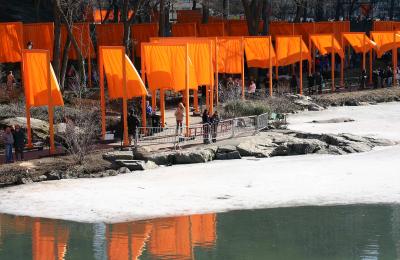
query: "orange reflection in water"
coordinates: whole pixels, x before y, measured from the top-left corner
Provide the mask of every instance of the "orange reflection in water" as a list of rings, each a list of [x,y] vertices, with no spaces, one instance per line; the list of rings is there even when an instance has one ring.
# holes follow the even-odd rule
[[[68,229],[64,226],[58,225],[56,220],[52,221],[41,222],[41,221],[37,219],[33,221],[32,232],[32,248],[33,260],[47,260],[64,259],[67,249],[67,245],[69,234]]]
[[[216,214],[209,214],[207,215],[201,215],[178,217],[139,222],[115,224],[107,226],[108,256],[109,259],[139,259],[145,247],[149,254],[159,258],[190,259],[194,259],[193,250],[194,246],[211,247],[215,245],[216,241]]]
[[[107,255],[109,260],[139,259],[145,249],[147,250],[147,255],[151,255],[158,258],[167,259],[194,259],[193,248],[198,247],[209,248],[214,246],[216,242],[216,214],[207,214],[205,215],[198,215],[169,218],[107,225],[106,228],[105,238],[107,242]],[[12,228],[8,231],[22,233],[31,233],[32,241],[32,260],[58,260],[65,259],[68,248],[68,241],[70,233],[69,226],[60,221],[34,218],[15,217],[0,215],[0,225],[6,225]],[[2,239],[5,234],[0,234],[0,245]]]

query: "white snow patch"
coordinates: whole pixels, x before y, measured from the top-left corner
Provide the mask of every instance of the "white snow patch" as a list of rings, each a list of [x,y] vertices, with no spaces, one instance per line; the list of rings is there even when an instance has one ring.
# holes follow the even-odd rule
[[[377,105],[347,107],[334,107],[318,112],[304,112],[288,116],[289,129],[313,133],[330,133],[334,134],[343,133],[350,133],[358,135],[390,139],[396,141],[400,140],[400,104],[395,102],[390,103],[385,103]],[[333,123],[310,123],[314,120],[326,120],[336,118],[345,118],[343,117],[354,119],[354,122]]]
[[[371,203],[400,203],[400,186],[398,164],[400,153],[400,145],[376,150],[366,153],[340,156],[322,155],[279,157],[257,160],[243,160],[171,167],[101,179],[87,179],[52,181],[0,189],[0,212],[18,215],[23,215],[89,222],[107,222],[111,223],[141,219],[200,213],[219,212],[237,209],[246,209],[309,205],[325,205]],[[351,112],[345,113],[347,108],[340,108],[322,112],[296,116],[290,119],[293,127],[305,131],[306,122],[318,117],[325,119],[332,117],[346,116],[354,118],[356,122],[349,129],[345,124],[351,123],[335,124],[331,131],[373,135],[381,137],[399,137],[399,128],[400,104],[386,104],[376,106],[357,108],[348,108]],[[310,128],[315,131],[326,131],[327,125],[326,129]],[[371,123],[378,120],[379,124]]]

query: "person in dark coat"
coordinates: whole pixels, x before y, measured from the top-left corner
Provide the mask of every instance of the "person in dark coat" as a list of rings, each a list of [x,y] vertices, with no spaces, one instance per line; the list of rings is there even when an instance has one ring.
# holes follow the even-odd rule
[[[24,160],[24,149],[26,142],[26,138],[24,133],[20,127],[19,125],[15,125],[15,129],[13,133],[14,143],[15,154],[15,158],[17,161],[19,157],[21,159],[19,160]]]
[[[137,129],[140,125],[140,123],[139,118],[135,115],[133,110],[130,110],[129,113],[127,120],[128,120],[128,131],[130,140],[131,140],[132,135],[134,140],[136,137]]]
[[[293,94],[297,94],[297,89],[298,87],[296,75],[293,74],[290,82],[290,86]]]
[[[202,116],[203,132],[203,142],[204,144],[208,144],[210,141],[210,132],[209,134],[210,126],[210,119],[209,114],[207,109],[205,109]]]
[[[218,127],[220,120],[219,115],[217,111],[215,111],[210,120],[211,125],[212,141],[213,142],[215,143],[216,142]]]
[[[314,93],[314,84],[315,86],[314,80],[314,76],[313,74],[309,74],[308,79],[308,95],[313,95]]]
[[[318,93],[321,94],[322,94],[322,89],[323,79],[322,75],[319,71],[316,73],[315,82],[318,89]]]
[[[360,81],[360,89],[364,89],[366,88],[366,84],[367,76],[366,70],[362,70]]]

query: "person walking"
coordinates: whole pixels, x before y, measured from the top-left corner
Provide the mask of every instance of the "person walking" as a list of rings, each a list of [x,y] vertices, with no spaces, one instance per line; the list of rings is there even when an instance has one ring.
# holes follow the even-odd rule
[[[316,75],[315,82],[318,90],[318,94],[322,94],[322,89],[323,79],[322,74],[318,71]]]
[[[297,82],[297,78],[295,74],[293,74],[290,82],[290,86],[293,94],[297,94],[297,89],[298,85]]]
[[[14,129],[15,129],[13,134],[14,142],[15,155],[15,159],[17,162],[19,157],[22,162],[24,159],[24,150],[26,142],[26,138],[24,133],[19,125],[15,125]]]
[[[202,116],[203,132],[203,143],[205,144],[209,144],[210,142],[210,118],[209,113],[207,109],[205,109]]]
[[[314,89],[313,89],[315,84],[314,81],[314,76],[313,74],[309,74],[308,77],[308,95],[310,96],[314,94]]]
[[[137,128],[139,127],[140,123],[139,118],[135,115],[133,110],[131,110],[129,111],[128,120],[128,126],[129,140],[131,144],[132,137],[134,140],[136,145],[136,140]]]
[[[12,71],[9,71],[8,75],[7,76],[7,84],[6,82],[7,91],[12,91],[13,89],[14,84],[15,82],[15,78]]]
[[[219,116],[218,111],[215,111],[210,120],[211,125],[212,141],[214,143],[216,142],[218,127],[220,120]]]
[[[12,163],[13,161],[13,151],[14,140],[12,132],[10,127],[6,127],[3,136],[3,141],[5,148],[5,159],[6,163]]]
[[[367,76],[366,70],[362,70],[360,81],[360,88],[361,90],[366,88],[366,84]]]
[[[179,103],[179,104],[175,112],[176,124],[176,134],[180,134],[182,133],[182,129],[184,116],[185,107],[184,107],[183,103]]]

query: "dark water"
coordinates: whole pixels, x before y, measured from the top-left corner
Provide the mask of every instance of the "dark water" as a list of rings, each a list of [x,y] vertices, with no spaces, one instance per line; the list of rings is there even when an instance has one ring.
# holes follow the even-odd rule
[[[271,209],[178,217],[109,225],[105,224],[89,224],[34,218],[0,215],[0,259],[36,259],[40,260],[65,259],[212,259],[305,259],[309,260],[316,259],[400,259],[400,207],[387,205],[365,206],[308,207]]]

